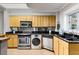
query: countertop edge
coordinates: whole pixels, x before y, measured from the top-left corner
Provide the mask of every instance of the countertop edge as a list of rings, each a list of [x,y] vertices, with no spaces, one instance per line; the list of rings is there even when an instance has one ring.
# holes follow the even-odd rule
[[[11,39],[8,37],[0,37],[0,42],[5,41]]]

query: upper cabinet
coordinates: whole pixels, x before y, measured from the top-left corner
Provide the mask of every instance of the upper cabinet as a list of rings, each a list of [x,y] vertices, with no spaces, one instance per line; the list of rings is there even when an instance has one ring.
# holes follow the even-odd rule
[[[15,16],[10,16],[9,23],[11,27],[19,27],[20,25],[20,20],[18,16],[17,17]]]
[[[38,17],[36,16],[32,16],[32,25],[33,27],[37,27],[38,25]]]
[[[32,26],[35,27],[53,27],[54,26],[55,28],[56,22],[56,16],[32,16]]]
[[[32,16],[26,16],[26,20],[28,21],[32,21]]]
[[[31,18],[31,16],[10,16],[9,23],[11,27],[20,27],[20,21],[32,21]]]
[[[56,16],[39,16],[35,15],[33,16],[10,16],[10,26],[14,26],[19,27],[20,25],[20,21],[32,21],[32,26],[35,27],[53,27],[54,26],[55,27],[56,22],[56,18],[55,20]]]

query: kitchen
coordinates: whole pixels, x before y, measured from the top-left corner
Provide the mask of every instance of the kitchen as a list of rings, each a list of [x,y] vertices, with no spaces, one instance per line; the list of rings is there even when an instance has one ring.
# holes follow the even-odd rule
[[[1,43],[0,50],[0,54],[3,55],[21,55],[19,54],[24,55],[24,54],[27,55],[32,55],[30,54],[35,55],[33,54],[38,55],[79,55],[79,34],[78,29],[79,31],[79,25],[78,21],[79,17],[78,18],[79,14],[78,12],[79,10],[79,4],[77,3],[16,3],[12,4],[6,3],[8,4],[3,3],[1,4],[0,5],[0,19],[1,17],[0,24],[0,45]]]

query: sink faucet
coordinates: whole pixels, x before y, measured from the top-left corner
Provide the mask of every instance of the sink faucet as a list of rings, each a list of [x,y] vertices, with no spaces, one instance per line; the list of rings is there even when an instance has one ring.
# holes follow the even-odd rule
[[[73,33],[73,37],[74,39],[74,35]]]

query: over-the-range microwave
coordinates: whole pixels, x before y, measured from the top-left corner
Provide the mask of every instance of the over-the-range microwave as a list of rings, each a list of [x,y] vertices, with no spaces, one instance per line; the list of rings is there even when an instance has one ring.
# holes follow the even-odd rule
[[[20,27],[32,27],[32,22],[30,21],[20,21]]]

